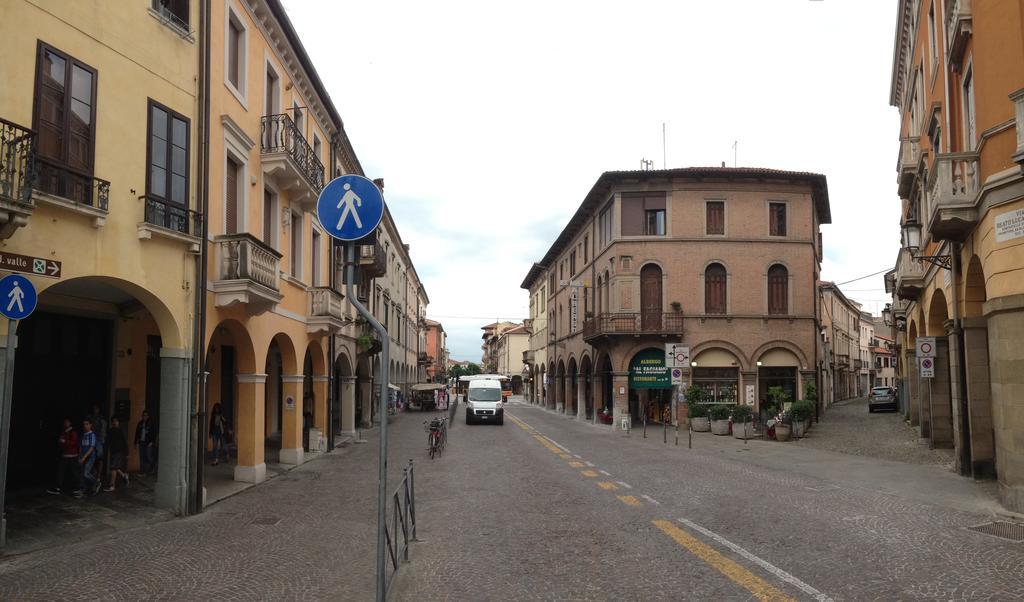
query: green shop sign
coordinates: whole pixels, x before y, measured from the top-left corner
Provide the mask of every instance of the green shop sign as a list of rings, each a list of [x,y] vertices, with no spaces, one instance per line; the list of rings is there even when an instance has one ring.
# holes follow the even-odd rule
[[[665,364],[665,349],[649,348],[641,351],[634,356],[629,367],[629,387],[635,389],[666,389],[672,387],[670,374]]]

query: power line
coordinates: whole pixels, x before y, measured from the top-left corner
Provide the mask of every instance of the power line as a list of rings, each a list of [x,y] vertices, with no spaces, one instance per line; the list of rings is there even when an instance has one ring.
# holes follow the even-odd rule
[[[838,283],[836,283],[836,286],[842,285],[861,280],[882,274],[883,274],[892,270],[892,268],[888,268],[863,276],[850,280]]]

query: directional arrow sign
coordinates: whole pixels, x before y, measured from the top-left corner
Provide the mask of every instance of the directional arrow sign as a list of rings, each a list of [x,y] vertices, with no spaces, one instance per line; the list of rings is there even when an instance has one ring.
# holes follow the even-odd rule
[[[5,252],[0,252],[0,270],[4,270],[60,279],[62,271],[62,265],[60,261]]]

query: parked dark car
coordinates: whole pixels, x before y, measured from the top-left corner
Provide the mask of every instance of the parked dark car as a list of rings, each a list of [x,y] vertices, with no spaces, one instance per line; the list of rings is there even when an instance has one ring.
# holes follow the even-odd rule
[[[868,408],[871,413],[875,412],[876,410],[887,409],[894,411],[898,411],[898,402],[893,388],[886,386],[872,387],[869,397]]]

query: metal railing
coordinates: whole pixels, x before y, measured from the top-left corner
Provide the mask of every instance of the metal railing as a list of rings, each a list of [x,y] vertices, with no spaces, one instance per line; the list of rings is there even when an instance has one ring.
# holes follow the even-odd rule
[[[109,190],[110,182],[51,163],[44,159],[37,158],[38,182],[37,187],[40,191],[104,211],[108,211]]]
[[[290,117],[285,114],[278,114],[261,117],[261,150],[262,154],[279,153],[287,154],[294,162],[309,184],[319,193],[324,187],[324,166]]]
[[[403,468],[403,478],[391,497],[391,519],[385,526],[385,538],[387,551],[388,569],[385,576],[385,592],[389,589],[400,566],[400,561],[409,562],[409,543],[417,541],[416,528],[414,473],[413,462],[410,458],[407,468]]]
[[[276,291],[278,287],[280,253],[247,233],[218,236],[215,240],[219,248],[219,280],[249,280]]]
[[[10,201],[28,205],[32,204],[32,191],[35,174],[35,154],[36,136],[34,131],[6,120],[0,119],[0,197]]]
[[[652,313],[636,312],[618,312],[616,313],[603,313],[584,322],[582,331],[584,338],[611,335],[661,334],[678,334],[683,332],[683,312]]]
[[[201,214],[186,207],[173,203],[169,203],[150,196],[145,196],[144,221],[149,224],[159,226],[183,234],[194,236],[199,236],[201,232],[202,220]]]

